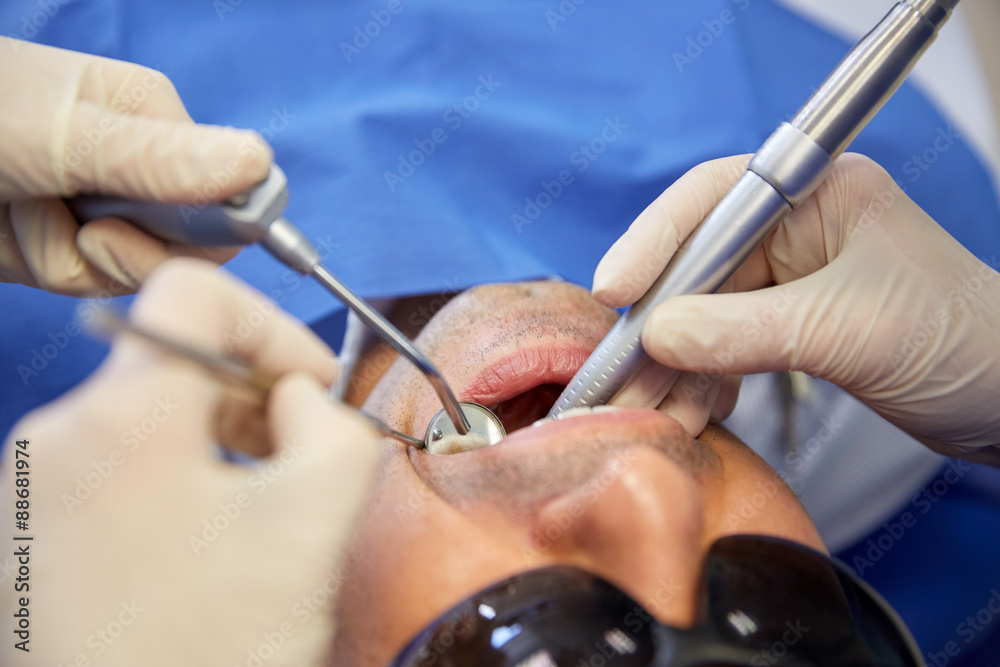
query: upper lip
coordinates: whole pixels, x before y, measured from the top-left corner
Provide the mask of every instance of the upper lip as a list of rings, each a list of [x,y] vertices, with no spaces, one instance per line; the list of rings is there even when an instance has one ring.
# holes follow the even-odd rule
[[[475,402],[485,405],[502,402],[543,384],[553,384],[566,385],[583,364],[594,348],[589,342],[578,341],[548,345],[540,344],[527,348],[517,348],[493,362],[468,381],[461,392],[461,400]]]
[[[524,310],[513,310],[506,313],[511,329],[490,337],[466,337],[448,350],[449,358],[482,360],[468,371],[468,364],[451,364],[451,368],[460,372],[449,378],[460,400],[490,406],[510,400],[541,385],[567,385],[614,323],[609,311],[595,302],[576,299],[573,305],[563,305],[563,292],[556,288],[538,295]],[[679,424],[662,413],[652,410],[626,410],[618,412],[573,417],[567,420],[557,420],[540,427],[522,429],[504,445],[439,457],[420,449],[409,450],[415,466],[426,473],[441,466],[472,465],[482,457],[522,456],[525,451],[571,454],[580,444],[613,448],[642,445],[668,450],[681,440],[688,440]],[[557,327],[518,328],[517,319],[523,313],[527,320],[533,309],[542,309],[559,323]],[[441,405],[427,400],[414,413],[415,424],[427,424]],[[449,365],[441,358],[443,369]]]
[[[483,362],[472,370],[448,378],[446,359],[440,359],[441,367],[460,401],[477,403],[489,407],[509,400],[542,385],[567,385],[610,328],[611,324],[604,307],[592,301],[593,308],[563,305],[557,288],[538,295],[523,312],[525,316],[534,310],[542,309],[558,318],[561,325],[557,331],[548,329],[517,331],[517,316],[523,311],[511,309],[512,329],[487,339],[470,337],[463,340],[448,352],[456,358],[482,358]],[[416,426],[429,423],[435,411],[441,408],[440,404],[424,404],[414,416]]]

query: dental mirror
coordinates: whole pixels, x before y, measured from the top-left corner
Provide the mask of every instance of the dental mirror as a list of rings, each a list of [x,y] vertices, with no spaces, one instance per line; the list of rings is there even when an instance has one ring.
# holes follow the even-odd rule
[[[494,445],[506,436],[506,431],[498,418],[488,408],[476,403],[463,402],[459,404],[462,411],[469,423],[470,431],[464,435],[459,434],[448,414],[444,409],[437,412],[430,422],[425,433],[424,445],[428,452],[435,454],[451,454]]]

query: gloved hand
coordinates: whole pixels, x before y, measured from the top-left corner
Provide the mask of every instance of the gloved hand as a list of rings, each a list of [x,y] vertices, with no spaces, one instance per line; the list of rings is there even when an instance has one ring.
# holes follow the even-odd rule
[[[337,374],[333,354],[316,336],[258,295],[200,261],[178,258],[152,274],[131,311],[133,319],[176,340],[233,353],[282,377],[267,398],[265,427],[274,452],[251,466],[223,462],[212,449],[216,439],[237,447],[225,420],[227,389],[204,370],[124,333],[107,360],[85,383],[56,402],[29,415],[14,427],[5,446],[0,485],[0,537],[9,569],[14,547],[27,546],[30,589],[16,594],[12,577],[0,589],[0,611],[8,629],[0,650],[1,665],[321,665],[331,642],[330,607],[341,583],[338,563],[356,514],[366,496],[378,454],[377,439],[369,424],[350,409],[327,400],[322,389]],[[21,594],[29,599],[30,654],[15,649],[11,628]],[[27,489],[27,531],[15,530],[15,490]],[[11,533],[34,536],[33,541],[13,542]],[[15,482],[18,471],[28,482]],[[30,440],[23,450],[17,440]]]
[[[675,297],[652,312],[643,332],[643,346],[661,364],[690,372],[671,391],[665,410],[681,415],[684,425],[696,433],[710,417],[723,419],[734,406],[733,391],[716,400],[721,375],[798,369],[842,386],[893,423],[939,452],[1000,466],[1000,346],[1000,273],[969,253],[905,195],[882,168],[860,155],[844,155],[819,189],[776,228],[725,284],[719,294]],[[706,162],[682,177],[647,208],[605,256],[594,275],[594,297],[616,308],[638,300],[682,242],[744,172],[749,156]]]
[[[255,132],[193,124],[169,79],[157,71],[129,63],[0,37],[0,52],[4,53],[0,76],[0,281],[21,283],[69,295],[91,294],[106,290],[115,295],[132,292],[159,263],[173,255],[194,255],[222,263],[237,253],[239,248],[198,248],[159,241],[119,219],[94,220],[81,228],[60,198],[85,192],[181,203],[198,203],[223,200],[264,180],[273,157],[270,148]]]

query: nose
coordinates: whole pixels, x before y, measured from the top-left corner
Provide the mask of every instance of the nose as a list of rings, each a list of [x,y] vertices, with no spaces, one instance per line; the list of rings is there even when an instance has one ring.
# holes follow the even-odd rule
[[[669,459],[645,446],[618,451],[588,482],[544,504],[533,522],[531,539],[536,548],[542,547],[553,560],[583,568],[609,580],[631,596],[658,620],[677,627],[688,627],[694,624],[702,563],[707,547],[705,525],[706,496],[700,485]]]

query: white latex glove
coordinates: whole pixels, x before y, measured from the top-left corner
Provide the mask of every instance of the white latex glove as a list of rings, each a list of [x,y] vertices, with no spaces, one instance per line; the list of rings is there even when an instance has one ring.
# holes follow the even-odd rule
[[[228,389],[199,367],[125,334],[115,345],[109,358],[86,382],[56,402],[29,415],[14,427],[5,446],[0,489],[0,545],[14,572],[0,589],[0,615],[4,638],[0,646],[0,665],[302,665],[323,664],[333,632],[329,611],[341,582],[338,564],[356,514],[365,499],[378,454],[377,440],[368,423],[348,408],[328,401],[322,388],[336,376],[334,355],[316,336],[258,295],[200,261],[178,258],[158,269],[145,285],[132,312],[133,319],[174,339],[233,353],[282,376],[268,398],[265,425],[274,453],[249,467],[224,462],[212,451]],[[20,594],[30,599],[30,653],[15,650],[14,624]],[[28,531],[15,531],[16,472],[29,470]],[[17,562],[9,554],[21,544],[29,546],[30,591],[14,593]],[[27,458],[19,455],[18,439],[28,439]],[[33,535],[32,542],[13,542],[11,536]],[[233,446],[232,432],[218,436]]]
[[[703,425],[711,411],[724,418],[734,403],[729,396],[722,407],[715,402],[720,375],[796,369],[841,385],[890,421],[939,452],[1000,466],[1000,274],[966,250],[905,195],[882,168],[860,155],[843,155],[818,191],[783,221],[733,275],[720,294],[674,297],[651,313],[643,332],[643,345],[652,357],[666,366],[694,372],[672,389],[667,411],[683,415],[685,427]],[[645,210],[599,264],[594,281],[595,297],[609,306],[623,306],[640,298],[674,251],[744,172],[749,155],[704,163],[681,178]]]
[[[119,219],[94,220],[81,228],[60,198],[86,192],[182,203],[201,203],[226,199],[265,178],[272,159],[271,148],[254,132],[194,124],[168,78],[155,70],[128,63],[0,37],[0,281],[21,283],[70,295],[94,294],[104,290],[113,295],[131,293],[158,264],[173,255],[193,255],[221,262],[234,256],[239,248],[198,248],[159,241]]]

